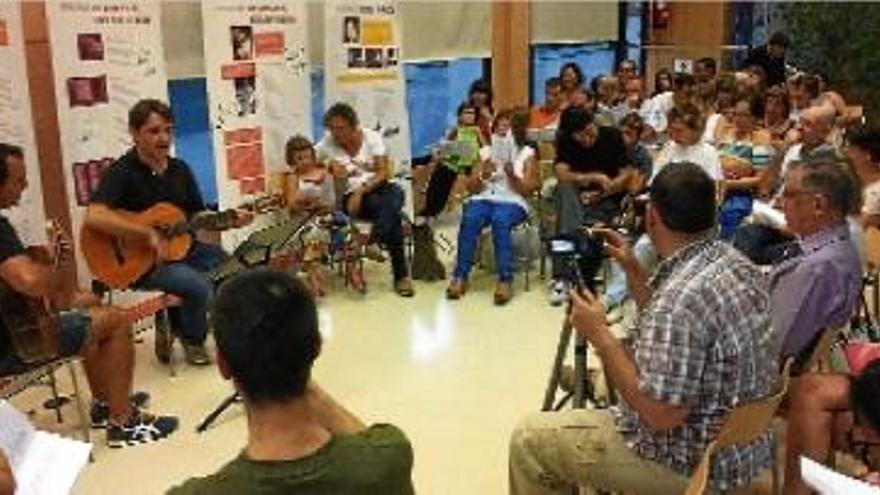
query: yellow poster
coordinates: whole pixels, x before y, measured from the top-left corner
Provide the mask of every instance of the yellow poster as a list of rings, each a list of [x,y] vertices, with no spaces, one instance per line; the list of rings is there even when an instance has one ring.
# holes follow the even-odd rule
[[[391,20],[386,19],[374,20],[363,19],[362,24],[362,45],[393,45],[393,29]]]

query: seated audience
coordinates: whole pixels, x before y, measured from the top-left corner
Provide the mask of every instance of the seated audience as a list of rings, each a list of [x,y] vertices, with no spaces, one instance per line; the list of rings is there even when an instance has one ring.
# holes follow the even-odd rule
[[[689,74],[680,73],[675,75],[673,89],[655,96],[650,99],[648,105],[643,112],[646,123],[657,134],[667,133],[668,117],[673,107],[694,103],[692,101],[695,95],[696,86],[695,79]]]
[[[736,85],[735,81],[731,76],[724,74],[713,81],[714,91],[714,100],[711,104],[711,110],[703,113],[707,113],[705,128],[701,140],[710,144],[715,144],[720,134],[729,133],[733,126],[733,109],[735,101],[736,89]]]
[[[635,60],[629,59],[624,59],[618,64],[616,72],[616,76],[624,83],[630,79],[638,78],[639,76]]]
[[[211,317],[218,349],[218,368],[224,379],[230,379],[243,400],[248,422],[248,441],[240,455],[213,475],[191,479],[169,491],[172,495],[195,494],[285,494],[289,493],[328,494],[412,494],[411,471],[413,463],[412,447],[402,431],[392,425],[379,424],[368,427],[318,386],[311,375],[314,362],[320,353],[322,343],[315,304],[304,284],[287,275],[260,269],[238,275],[220,287]]]
[[[557,234],[570,235],[576,231],[585,223],[609,223],[620,211],[620,205],[628,179],[626,174],[621,173],[626,165],[626,153],[622,135],[618,129],[596,125],[591,112],[572,106],[563,112],[556,142],[556,159],[554,171],[557,182],[556,190]],[[551,304],[561,304],[567,296],[567,289],[561,277],[563,267],[554,265],[554,280],[550,298]],[[591,280],[599,266],[599,260],[581,258],[585,279]],[[585,203],[583,192],[590,196]]]
[[[866,127],[860,127],[847,134],[846,154],[849,159],[858,178],[862,189],[863,199],[861,214],[861,223],[864,228],[872,227],[880,229],[880,131]]]
[[[710,177],[719,182],[723,180],[723,175],[717,151],[714,147],[701,141],[704,125],[704,121],[698,108],[693,103],[687,103],[670,109],[669,116],[668,136],[670,140],[660,152],[655,161],[653,172],[655,176],[666,164],[678,162],[688,162],[700,166]]]
[[[491,124],[494,117],[493,94],[491,85],[486,79],[476,79],[469,88],[467,101],[468,105],[476,108],[477,112],[477,124],[482,134],[483,139],[488,140],[491,133]]]
[[[812,106],[813,106],[819,96],[819,80],[816,76],[811,74],[799,73],[790,78],[787,84],[787,87],[791,109],[790,118],[796,122],[800,120],[801,113]]]
[[[654,77],[654,82],[653,91],[651,94],[652,98],[660,94],[673,90],[673,72],[668,68],[664,67],[657,70]]]
[[[467,282],[480,233],[486,225],[491,225],[498,280],[494,296],[495,305],[505,305],[513,296],[512,283],[514,275],[512,229],[526,220],[528,213],[527,199],[538,185],[535,148],[525,142],[528,115],[524,110],[501,111],[495,119],[491,145],[484,148],[481,152],[482,163],[478,169],[470,174],[469,185],[472,194],[464,205],[458,235],[456,265],[452,281],[446,292],[448,299],[457,299],[464,295],[467,289]]]
[[[787,495],[807,495],[814,493],[804,482],[801,476],[800,461],[801,456],[826,464],[830,463],[834,449],[856,453],[861,450],[861,459],[870,470],[880,470],[880,458],[876,457],[876,448],[880,442],[880,360],[869,363],[856,377],[839,374],[812,373],[801,376],[793,385],[787,418],[786,457],[783,492]]]
[[[564,101],[561,82],[558,77],[551,77],[545,81],[545,96],[543,104],[533,106],[530,113],[528,126],[530,129],[557,128]]]
[[[745,95],[738,98],[734,106],[733,129],[720,135],[717,144],[721,164],[725,179],[725,198],[721,205],[719,222],[722,238],[730,238],[743,219],[751,213],[753,198],[760,185],[760,175],[768,166],[774,155],[770,134],[757,126],[757,120],[764,113],[763,98],[758,95]]]
[[[56,355],[44,361],[76,355],[81,355],[92,396],[91,420],[93,428],[106,428],[107,447],[116,448],[159,440],[172,434],[178,427],[178,418],[170,416],[155,416],[140,410],[132,404],[131,394],[134,369],[134,351],[128,319],[119,308],[100,305],[100,299],[90,294],[65,293],[62,279],[50,253],[58,249],[65,258],[70,256],[70,244],[25,247],[7,218],[0,216],[0,280],[13,291],[29,298],[41,298],[50,302],[52,311],[60,307],[70,308],[58,312],[59,343]],[[23,152],[18,146],[0,143],[0,210],[17,206],[28,183]],[[0,376],[22,373],[40,364],[21,356],[14,344],[13,329],[8,327],[6,318],[0,318]]]
[[[602,361],[605,371],[621,398],[619,415],[609,410],[578,409],[538,413],[523,420],[513,433],[510,446],[510,493],[569,493],[572,485],[589,487],[597,491],[654,494],[682,494],[691,475],[726,415],[739,403],[764,397],[773,390],[778,377],[777,354],[773,346],[767,281],[758,268],[727,244],[714,240],[717,183],[695,164],[675,163],[663,168],[652,183],[646,214],[646,227],[663,261],[650,279],[622,238],[612,231],[602,231],[609,254],[626,268],[630,290],[639,309],[635,341],[629,349],[611,334],[606,323],[605,309],[591,292],[572,292],[571,324],[589,341]],[[711,490],[728,491],[746,485],[771,463],[771,438],[768,433],[752,444],[723,449],[715,454],[710,477]]]
[[[317,147],[319,159],[327,164],[335,177],[345,180],[343,209],[349,215],[373,222],[373,231],[379,241],[390,253],[395,293],[404,297],[412,297],[414,293],[404,248],[402,207],[404,203],[404,194],[399,186],[391,182],[392,167],[381,135],[370,129],[360,126],[357,115],[352,107],[344,103],[336,103],[327,110],[324,117],[324,124],[328,131]]]
[[[858,207],[860,195],[856,182],[844,164],[827,160],[792,165],[788,170],[781,198],[788,231],[796,236],[796,254],[774,267],[771,282],[772,313],[774,329],[783,340],[782,355],[796,357],[801,362],[807,359],[823,329],[843,325],[853,316],[857,308],[861,292],[862,270],[858,255],[851,241],[846,216]]]

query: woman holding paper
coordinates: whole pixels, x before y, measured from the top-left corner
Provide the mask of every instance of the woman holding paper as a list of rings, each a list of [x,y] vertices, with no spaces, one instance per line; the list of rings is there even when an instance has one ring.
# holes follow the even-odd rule
[[[447,298],[458,299],[466,293],[468,276],[472,265],[478,238],[482,229],[487,225],[491,225],[498,277],[498,282],[494,295],[495,305],[503,305],[512,298],[513,262],[513,246],[511,230],[528,218],[528,205],[526,198],[537,188],[538,182],[534,148],[525,142],[526,131],[529,117],[527,108],[501,111],[494,120],[490,146],[481,149],[481,165],[472,172],[468,180],[468,188],[473,194],[464,205],[458,238],[456,266],[451,284],[447,289]]]

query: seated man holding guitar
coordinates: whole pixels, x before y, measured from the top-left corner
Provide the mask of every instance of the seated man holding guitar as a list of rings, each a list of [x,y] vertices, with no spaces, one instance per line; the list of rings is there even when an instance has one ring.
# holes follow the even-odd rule
[[[58,282],[62,279],[57,272],[59,261],[70,255],[70,243],[54,233],[50,237],[50,246],[25,249],[15,230],[6,218],[0,214],[0,335],[0,376],[21,373],[48,361],[77,354],[83,356],[83,361],[93,398],[92,419],[93,426],[107,427],[107,446],[114,448],[162,439],[178,429],[177,417],[150,415],[133,406],[129,398],[132,388],[134,352],[129,330],[133,316],[117,308],[100,306],[100,300],[89,294],[64,294]],[[0,210],[16,206],[27,184],[26,172],[22,149],[0,142]],[[63,299],[68,299],[67,307],[79,308],[56,312]]]
[[[91,199],[84,225],[82,242],[84,254],[93,273],[104,282],[113,277],[97,275],[102,267],[123,277],[109,280],[108,285],[115,288],[131,286],[160,291],[180,297],[182,306],[169,309],[172,331],[182,339],[187,362],[194,365],[207,365],[211,361],[204,347],[208,331],[207,312],[212,286],[206,275],[227,255],[218,247],[191,240],[193,231],[201,228],[218,229],[244,226],[253,219],[253,214],[235,211],[212,215],[208,214],[193,175],[186,163],[169,155],[172,141],[172,115],[168,104],[147,98],[135,104],[129,112],[128,121],[134,147],[116,161],[106,173]],[[156,332],[156,355],[161,362],[170,360],[171,336],[164,332]],[[89,248],[102,236],[109,239],[109,256],[90,255]]]

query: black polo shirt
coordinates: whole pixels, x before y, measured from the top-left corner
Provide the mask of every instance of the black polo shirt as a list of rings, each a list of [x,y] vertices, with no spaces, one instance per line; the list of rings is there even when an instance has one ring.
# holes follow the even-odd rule
[[[8,259],[15,256],[25,254],[25,248],[15,230],[8,220],[5,216],[0,215],[0,265]],[[8,330],[5,325],[4,319],[0,318],[0,363],[11,357],[13,353],[11,341]]]
[[[104,175],[97,189],[91,197],[91,202],[105,205],[112,208],[139,212],[147,209],[160,202],[170,202],[190,216],[205,209],[202,197],[191,171],[184,161],[170,157],[166,170],[160,175],[153,173],[149,166],[140,160],[134,147],[112,165]]]
[[[627,164],[627,154],[621,132],[615,128],[603,126],[599,126],[596,140],[591,147],[585,147],[574,139],[570,134],[560,136],[557,142],[556,163],[566,163],[573,172],[580,173],[601,172],[613,180]]]

